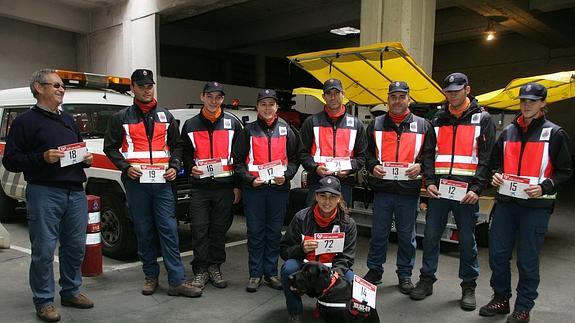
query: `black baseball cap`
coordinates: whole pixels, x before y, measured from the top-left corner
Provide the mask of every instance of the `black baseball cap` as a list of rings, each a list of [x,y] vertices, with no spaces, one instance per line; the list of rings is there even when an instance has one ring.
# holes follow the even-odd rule
[[[338,79],[329,79],[323,83],[323,92],[325,93],[332,89],[336,89],[341,92],[343,92],[343,87],[341,81]]]
[[[332,176],[327,176],[319,180],[319,188],[315,191],[316,193],[327,192],[338,195],[341,195],[341,187],[340,182],[336,177]]]
[[[208,82],[204,85],[203,92],[203,93],[220,92],[223,94],[221,95],[225,95],[223,84],[222,84],[218,82]]]
[[[275,90],[271,89],[264,89],[259,92],[257,98],[257,102],[259,102],[261,100],[268,98],[272,98],[277,102],[278,100],[277,95]]]
[[[410,93],[409,92],[409,88],[408,84],[404,81],[395,81],[390,83],[388,93],[389,94],[396,92]]]
[[[547,91],[546,87],[538,83],[532,82],[521,86],[519,93],[519,99],[540,100],[544,100],[547,96]]]
[[[444,86],[443,90],[447,92],[448,91],[458,91],[465,87],[465,86],[469,84],[468,78],[465,74],[461,73],[453,73],[449,75],[444,79]]]
[[[131,81],[136,84],[139,85],[155,84],[155,83],[153,79],[153,73],[151,70],[145,69],[137,69],[132,73],[131,77]]]

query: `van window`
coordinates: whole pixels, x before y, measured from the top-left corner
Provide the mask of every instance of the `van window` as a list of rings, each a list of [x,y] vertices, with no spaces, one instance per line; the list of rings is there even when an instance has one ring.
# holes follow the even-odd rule
[[[126,107],[127,106],[111,105],[89,104],[64,104],[61,108],[72,116],[83,138],[86,139],[103,138],[107,127],[108,121],[113,114]]]
[[[2,122],[2,126],[0,129],[0,140],[5,141],[6,137],[9,132],[11,124],[18,115],[28,110],[32,106],[15,106],[11,107],[6,107],[3,109]]]

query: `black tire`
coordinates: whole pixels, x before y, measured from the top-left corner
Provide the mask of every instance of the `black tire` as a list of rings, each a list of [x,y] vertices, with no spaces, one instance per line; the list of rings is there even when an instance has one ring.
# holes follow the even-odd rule
[[[102,248],[103,254],[110,258],[124,260],[130,258],[135,258],[137,251],[137,242],[132,223],[127,216],[127,209],[121,198],[114,195],[101,195],[102,204],[101,211],[101,226]]]
[[[5,194],[2,188],[0,188],[0,220],[1,222],[5,222],[9,220],[14,219],[15,214],[15,210],[18,202],[15,200],[11,198],[6,195]]]
[[[478,246],[481,247],[485,248],[489,246],[489,223],[483,223],[476,226],[475,234],[476,240]]]

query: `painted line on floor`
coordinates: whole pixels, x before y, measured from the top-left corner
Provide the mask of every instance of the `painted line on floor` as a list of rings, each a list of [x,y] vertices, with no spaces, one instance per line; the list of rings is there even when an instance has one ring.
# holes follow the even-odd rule
[[[19,251],[26,254],[31,255],[31,249],[26,248],[17,246],[16,245],[12,245],[11,244],[10,249],[14,250]],[[59,262],[59,258],[58,256],[54,256],[54,262],[58,263]]]
[[[122,270],[141,266],[143,264],[139,261],[128,263],[118,265],[106,266],[104,266],[104,272],[108,272]],[[245,244],[247,243],[247,239],[243,239],[245,240],[242,240],[226,243],[225,246],[227,248],[233,247]],[[181,258],[193,255],[193,251],[191,249],[190,251],[182,252],[181,254]],[[163,257],[158,257],[156,261],[161,262],[163,261]]]

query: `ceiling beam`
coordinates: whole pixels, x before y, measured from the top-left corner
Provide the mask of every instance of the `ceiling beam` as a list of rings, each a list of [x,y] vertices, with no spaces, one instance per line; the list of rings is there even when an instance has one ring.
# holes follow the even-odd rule
[[[476,0],[458,0],[459,6],[475,12],[486,17],[504,17],[506,19],[498,23],[526,37],[552,48],[561,47],[567,47],[573,45],[573,41],[558,31],[539,20],[529,12],[529,2],[525,1],[505,0],[490,0],[486,1]]]
[[[26,22],[76,33],[86,33],[90,31],[90,17],[88,12],[75,7],[58,4],[48,1],[24,0],[0,0],[0,16],[6,17]]]

